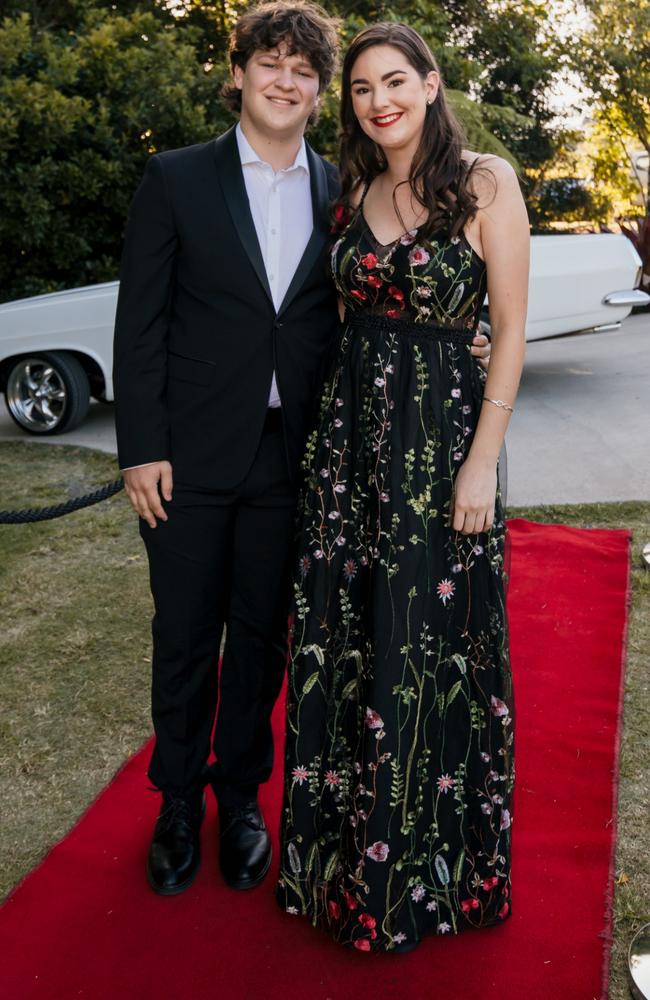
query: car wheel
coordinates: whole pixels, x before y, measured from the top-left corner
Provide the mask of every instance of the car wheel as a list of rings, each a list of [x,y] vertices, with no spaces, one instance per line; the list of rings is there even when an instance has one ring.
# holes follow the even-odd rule
[[[13,420],[24,430],[32,434],[43,435],[62,433],[71,430],[82,422],[88,411],[90,400],[90,390],[88,377],[79,361],[66,351],[27,356],[16,362],[9,372],[5,392],[6,405]]]

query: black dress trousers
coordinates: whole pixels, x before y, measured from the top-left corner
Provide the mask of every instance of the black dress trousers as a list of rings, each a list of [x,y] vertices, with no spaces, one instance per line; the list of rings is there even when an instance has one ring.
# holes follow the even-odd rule
[[[289,563],[295,523],[296,487],[289,480],[280,411],[269,411],[254,463],[242,483],[232,491],[215,491],[175,482],[171,502],[162,501],[169,519],[153,529],[141,518],[139,527],[148,553],[155,612],[153,622],[152,716],[156,741],[147,775],[160,790],[196,790],[210,778],[220,802],[231,807],[254,799],[259,784],[269,778],[274,760],[270,716],[283,682],[286,663]],[[224,624],[226,639],[221,674],[218,678],[218,658]],[[217,761],[206,771],[215,716],[214,751]]]

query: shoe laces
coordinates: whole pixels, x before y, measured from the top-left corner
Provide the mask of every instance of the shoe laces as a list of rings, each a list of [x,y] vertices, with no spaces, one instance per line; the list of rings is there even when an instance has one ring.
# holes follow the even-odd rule
[[[254,803],[249,805],[237,806],[228,809],[228,822],[223,833],[230,829],[235,822],[242,822],[257,832],[263,829],[263,823],[257,813],[257,807]]]
[[[196,811],[188,799],[172,793],[165,793],[163,799],[163,805],[158,818],[160,833],[165,832],[177,823],[182,823],[190,827],[192,826],[192,821]]]

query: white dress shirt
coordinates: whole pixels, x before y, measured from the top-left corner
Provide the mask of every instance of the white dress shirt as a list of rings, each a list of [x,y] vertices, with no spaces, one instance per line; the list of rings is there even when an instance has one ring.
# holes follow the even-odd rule
[[[235,131],[247,196],[276,312],[282,303],[312,233],[313,219],[309,168],[304,138],[292,165],[276,172],[270,164],[262,160],[250,145],[239,122]],[[279,407],[281,403],[274,371],[268,403],[269,407]]]
[[[312,233],[313,219],[309,169],[304,138],[292,165],[277,172],[254,151],[238,123],[235,130],[248,200],[276,312],[282,303]],[[280,406],[281,402],[274,372],[269,399],[269,407]]]

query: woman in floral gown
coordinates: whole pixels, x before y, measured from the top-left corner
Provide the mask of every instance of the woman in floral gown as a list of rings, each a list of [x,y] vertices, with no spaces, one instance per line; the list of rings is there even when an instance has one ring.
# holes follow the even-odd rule
[[[509,917],[513,782],[513,706],[504,587],[505,526],[497,463],[523,363],[529,229],[516,175],[504,159],[465,152],[433,58],[422,38],[405,25],[377,24],[363,31],[352,43],[343,67],[342,193],[335,213],[340,223],[330,262],[345,315],[304,459],[305,483],[300,505],[289,686],[279,902],[289,913],[305,915],[339,941],[363,951],[405,951],[429,933],[445,934],[498,923]],[[493,342],[489,376],[469,351],[487,289],[489,293]]]

